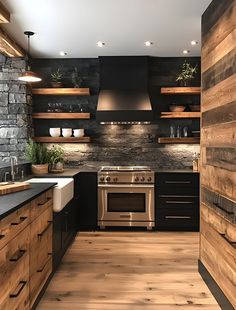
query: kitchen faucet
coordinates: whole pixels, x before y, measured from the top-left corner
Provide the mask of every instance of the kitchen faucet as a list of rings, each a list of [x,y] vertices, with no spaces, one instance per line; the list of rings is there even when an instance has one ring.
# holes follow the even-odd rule
[[[10,157],[11,169],[11,178],[13,183],[15,180],[15,176],[16,172],[15,171],[15,167],[18,163],[17,157],[16,156],[12,156]]]

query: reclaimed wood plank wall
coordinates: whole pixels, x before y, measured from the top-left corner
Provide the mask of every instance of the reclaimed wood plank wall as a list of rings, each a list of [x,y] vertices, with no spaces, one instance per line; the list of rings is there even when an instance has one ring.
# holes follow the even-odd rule
[[[227,0],[221,1],[213,0],[202,17],[202,117],[201,140],[201,212],[200,245],[200,260],[236,310],[236,0]]]

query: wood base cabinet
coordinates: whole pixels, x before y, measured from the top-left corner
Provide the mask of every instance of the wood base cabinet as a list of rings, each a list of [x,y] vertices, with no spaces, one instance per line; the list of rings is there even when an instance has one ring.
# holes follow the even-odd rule
[[[0,287],[1,291],[0,298],[0,309],[13,310],[26,310],[32,308],[42,288],[52,271],[52,191],[50,190],[14,212],[0,221]]]

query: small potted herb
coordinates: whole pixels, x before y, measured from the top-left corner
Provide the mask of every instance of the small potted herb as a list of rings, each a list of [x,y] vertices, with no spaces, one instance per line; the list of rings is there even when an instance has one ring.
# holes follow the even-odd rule
[[[61,172],[63,170],[64,154],[64,150],[58,145],[54,145],[48,150],[49,154],[49,162],[51,165],[51,170],[54,171]]]
[[[45,145],[40,143],[37,143],[30,139],[26,147],[26,154],[28,159],[31,163],[31,167],[32,173],[37,175],[46,174],[48,173],[49,159],[49,153]]]
[[[197,65],[194,67],[189,63],[185,60],[182,66],[182,68],[181,73],[177,75],[176,80],[176,81],[180,82],[181,86],[186,86],[194,79],[197,72]]]
[[[74,67],[74,70],[71,75],[71,80],[74,87],[75,88],[79,88],[82,82],[82,78],[79,75],[77,67]]]
[[[52,81],[50,83],[52,87],[56,88],[63,87],[62,79],[63,75],[60,68],[59,67],[56,71],[51,73],[51,79]]]

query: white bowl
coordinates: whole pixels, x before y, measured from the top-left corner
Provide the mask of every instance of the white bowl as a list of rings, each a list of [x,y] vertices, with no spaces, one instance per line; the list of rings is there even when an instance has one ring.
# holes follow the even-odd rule
[[[61,133],[61,129],[59,128],[50,128],[49,130],[50,136],[55,137],[59,137]]]
[[[72,135],[72,129],[70,128],[62,128],[62,136],[65,137],[71,137]]]
[[[84,136],[84,129],[74,129],[73,132],[74,137],[75,137],[79,138]]]

